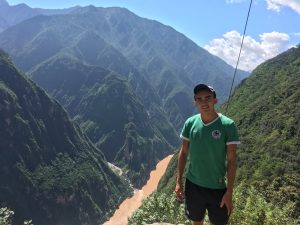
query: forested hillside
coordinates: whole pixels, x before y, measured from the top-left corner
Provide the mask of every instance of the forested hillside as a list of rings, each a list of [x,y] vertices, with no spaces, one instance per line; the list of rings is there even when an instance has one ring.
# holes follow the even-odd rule
[[[13,224],[19,224],[26,219],[32,219],[34,224],[56,225],[69,224],[99,224],[105,221],[122,200],[131,193],[128,183],[113,172],[110,168],[102,152],[94,146],[78,126],[75,126],[61,106],[34,83],[19,72],[15,67],[7,54],[0,50],[0,57],[0,177],[0,207],[7,207],[15,212]]]
[[[257,67],[250,76],[239,85],[234,92],[229,105],[227,114],[235,120],[238,127],[242,144],[238,148],[238,170],[234,197],[235,207],[234,212],[230,220],[230,224],[277,224],[295,225],[300,223],[300,150],[300,73],[300,46],[298,45]],[[183,209],[174,198],[175,179],[176,175],[177,157],[176,154],[170,163],[166,172],[160,183],[157,193],[151,196],[134,215],[129,224],[134,224],[138,221],[157,222],[172,222],[176,220],[184,223]],[[171,206],[163,209],[161,202],[169,202]],[[220,110],[224,113],[227,105],[223,105]]]
[[[110,70],[104,69],[98,66],[93,66],[84,64],[80,61],[62,54],[47,61],[31,73],[32,78],[64,106],[71,116],[76,121],[89,137],[94,144],[101,149],[109,161],[122,168],[135,186],[140,186],[147,182],[150,171],[154,168],[158,161],[173,151],[173,147],[178,141],[176,132],[156,103],[155,93],[149,101],[148,105],[152,105],[150,113],[142,102],[141,98],[134,93],[132,86],[125,77]],[[144,93],[153,92],[150,87],[144,83]],[[127,66],[124,62],[123,67]]]

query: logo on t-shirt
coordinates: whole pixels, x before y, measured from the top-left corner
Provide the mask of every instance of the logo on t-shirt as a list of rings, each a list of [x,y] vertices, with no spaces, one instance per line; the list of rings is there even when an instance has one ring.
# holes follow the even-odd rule
[[[219,139],[221,136],[221,132],[219,130],[215,130],[212,132],[212,136],[216,139]]]

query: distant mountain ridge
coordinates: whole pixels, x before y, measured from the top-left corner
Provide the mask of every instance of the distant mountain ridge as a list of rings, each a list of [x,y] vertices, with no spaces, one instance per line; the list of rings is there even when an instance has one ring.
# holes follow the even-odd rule
[[[30,80],[19,73],[10,60],[8,55],[0,50],[0,155],[0,191],[0,201],[1,207],[9,207],[15,211],[15,219],[14,224],[19,224],[26,219],[32,219],[34,224],[56,225],[69,224],[99,224],[104,222],[123,199],[129,195],[131,191],[126,182],[115,174],[110,168],[102,152],[94,146],[78,127],[74,125],[60,105]]]
[[[133,174],[129,175],[136,185],[140,186],[147,180],[146,176],[159,160],[168,154],[172,153],[179,143],[178,133],[185,119],[192,114],[194,109],[192,91],[194,84],[200,82],[208,82],[217,88],[220,102],[224,101],[230,86],[233,69],[223,61],[212,55],[173,29],[158,22],[141,18],[126,9],[116,7],[104,8],[90,6],[77,9],[68,14],[48,16],[40,15],[27,20],[0,33],[0,45],[11,54],[16,64],[58,100],[80,124],[97,146],[101,148],[108,160],[116,164],[122,165],[127,170]],[[104,100],[101,96],[104,92],[100,91],[90,92],[85,85],[72,80],[71,75],[85,77],[83,70],[76,72],[73,68],[84,68],[89,72],[95,66],[122,76],[127,87],[123,88],[125,99],[129,100],[129,106],[134,102],[142,109],[135,107],[126,108],[126,102]],[[116,113],[109,113],[105,122],[105,117],[98,116],[96,121],[88,117],[101,112],[112,112],[103,109],[109,106],[120,112],[124,112],[128,114],[119,116],[122,124],[101,126],[111,120]],[[94,79],[96,89],[104,85],[110,90],[106,93],[114,94],[110,84],[102,84],[103,80]],[[87,108],[86,105],[96,104],[93,99],[97,99],[97,104],[105,104],[103,108],[98,105]],[[132,115],[142,119],[137,119],[135,124],[130,123]],[[237,83],[244,77],[239,73]],[[76,87],[80,90],[80,97],[76,91]],[[138,127],[143,127],[150,132],[144,131]],[[83,112],[84,108],[91,111]],[[146,157],[146,151],[151,157]],[[118,93],[119,97],[124,94]],[[63,59],[63,63],[58,62]],[[113,81],[109,79],[104,81]]]
[[[221,103],[227,98],[233,74],[233,68],[220,59],[212,55],[173,29],[157,22],[141,18],[127,10],[122,8],[105,8],[89,6],[76,9],[72,13],[65,15],[33,18],[20,25],[6,31],[0,37],[0,45],[11,54],[16,62],[23,70],[28,71],[33,65],[27,61],[32,57],[37,57],[42,53],[44,57],[51,57],[62,48],[59,44],[63,44],[65,48],[78,38],[80,34],[87,31],[91,31],[99,36],[116,50],[132,64],[153,86],[163,101],[164,108],[168,114],[171,121],[179,128],[185,119],[191,112],[193,107],[184,103],[190,102],[192,98],[190,91],[194,84],[199,82],[208,83],[216,87]],[[35,53],[31,51],[37,47],[34,40],[39,40],[39,44],[44,45],[43,51],[53,51],[51,54],[45,55],[46,52]],[[248,74],[239,72],[237,76],[236,84]],[[22,31],[21,27],[27,27],[26,34]],[[96,42],[90,42],[89,45],[97,45]],[[51,47],[48,50],[46,47],[48,42]],[[42,57],[36,64],[46,59]],[[44,39],[42,35],[46,36],[47,41],[43,40]],[[45,35],[51,32],[49,37]],[[15,37],[17,37],[24,37],[21,39]],[[115,71],[121,74],[120,71]],[[109,68],[113,70],[116,68]]]
[[[0,32],[6,29],[11,26],[15,25],[25,20],[41,14],[46,15],[61,14],[65,14],[70,12],[77,8],[78,7],[73,7],[66,9],[48,9],[32,8],[25,4],[21,4],[10,6],[6,0],[0,0]]]

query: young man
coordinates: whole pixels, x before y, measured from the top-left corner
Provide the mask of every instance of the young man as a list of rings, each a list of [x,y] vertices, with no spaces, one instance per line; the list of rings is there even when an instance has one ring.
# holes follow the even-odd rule
[[[232,201],[233,187],[236,171],[236,150],[237,146],[240,142],[238,136],[236,127],[233,120],[223,115],[216,112],[214,107],[217,102],[216,93],[213,88],[204,84],[198,84],[194,89],[194,100],[200,114],[195,115],[187,119],[181,132],[182,144],[179,154],[178,163],[178,171],[175,191],[178,198],[185,199],[187,217],[191,220],[193,225],[202,225],[206,211],[207,209],[211,224],[216,225],[222,225],[227,224],[230,215],[233,209]],[[188,154],[190,163],[185,188],[185,193],[183,192],[182,177]],[[227,179],[225,178],[227,173]]]

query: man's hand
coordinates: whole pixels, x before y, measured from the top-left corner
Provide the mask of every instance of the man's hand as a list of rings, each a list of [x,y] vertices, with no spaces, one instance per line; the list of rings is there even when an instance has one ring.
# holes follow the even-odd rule
[[[228,215],[228,216],[232,213],[233,209],[232,196],[232,192],[228,191],[227,190],[223,197],[220,205],[221,208],[225,205],[227,209]]]
[[[185,197],[182,183],[183,175],[184,170],[188,155],[189,149],[189,141],[183,139],[182,145],[181,145],[178,157],[178,167],[177,172],[176,183],[175,192],[177,197],[179,201],[183,201],[184,197]]]
[[[176,182],[175,192],[178,199],[178,200],[183,201],[184,197],[185,197],[184,194],[183,188],[181,182]]]

